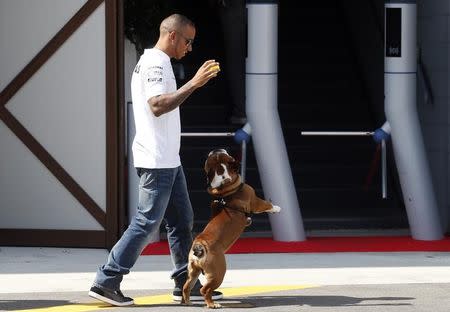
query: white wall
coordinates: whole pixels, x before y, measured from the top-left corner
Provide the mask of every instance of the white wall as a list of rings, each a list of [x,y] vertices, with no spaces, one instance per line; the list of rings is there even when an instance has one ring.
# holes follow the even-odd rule
[[[418,43],[421,48],[423,61],[430,79],[435,103],[431,105],[424,103],[423,92],[419,85],[417,106],[421,123],[431,169],[438,202],[440,208],[444,229],[449,230],[450,219],[448,194],[449,190],[449,185],[448,181],[450,174],[448,163],[450,158],[449,151],[449,111],[448,107],[450,102],[448,90],[450,85],[449,74],[449,53],[450,35],[449,31],[450,19],[450,0],[417,0],[418,10]]]
[[[19,91],[5,106],[63,167],[104,211],[106,206],[105,85],[105,7],[103,3],[53,56]],[[0,122],[0,228],[59,229],[103,230],[95,220],[4,124]],[[30,1],[26,0],[0,0],[0,89],[4,88],[44,46],[69,19],[85,4],[86,0],[73,0],[69,1],[51,0]]]

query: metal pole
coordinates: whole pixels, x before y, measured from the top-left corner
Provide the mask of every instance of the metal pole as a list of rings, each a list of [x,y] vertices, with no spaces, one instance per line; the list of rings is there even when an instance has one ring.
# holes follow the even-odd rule
[[[184,132],[180,134],[182,135],[180,136],[199,137],[230,137],[234,136],[234,133],[232,132],[210,132],[212,133],[204,132]]]
[[[241,160],[241,178],[242,182],[245,182],[246,174],[246,158],[247,148],[246,141],[244,140],[242,140],[241,145],[241,155],[242,153]]]
[[[367,131],[302,131],[301,133],[302,135],[315,136],[373,136],[373,132]]]

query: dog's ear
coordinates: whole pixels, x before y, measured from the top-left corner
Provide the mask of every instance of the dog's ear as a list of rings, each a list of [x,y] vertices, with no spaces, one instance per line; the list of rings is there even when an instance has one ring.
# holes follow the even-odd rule
[[[208,163],[208,161],[209,157],[208,157],[205,162],[204,166],[204,170],[206,178],[206,182],[208,186],[210,182],[210,173],[211,169]]]
[[[228,164],[229,169],[233,171],[234,172],[239,173],[240,166],[240,162],[237,160],[233,158],[232,159]]]
[[[208,157],[205,161],[204,166],[204,170],[206,174],[207,174],[209,170],[208,165]]]

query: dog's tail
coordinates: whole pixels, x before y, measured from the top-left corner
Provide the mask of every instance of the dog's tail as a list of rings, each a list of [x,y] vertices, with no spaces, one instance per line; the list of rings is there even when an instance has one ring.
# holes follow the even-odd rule
[[[199,243],[195,243],[192,248],[193,252],[193,253],[197,258],[201,258],[204,257],[207,251],[205,246],[203,244]]]

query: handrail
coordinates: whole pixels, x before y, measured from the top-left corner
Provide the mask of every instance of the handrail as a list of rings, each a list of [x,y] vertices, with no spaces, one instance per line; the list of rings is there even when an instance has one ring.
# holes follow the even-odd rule
[[[202,137],[232,137],[234,136],[234,132],[183,132],[182,131],[181,136]]]
[[[373,136],[373,132],[369,131],[302,131],[300,135],[313,136]],[[385,199],[387,198],[387,178],[386,169],[387,165],[386,156],[386,146],[385,139],[381,141],[382,175],[382,186],[381,184],[382,192],[382,198]]]
[[[181,135],[183,137],[233,137],[235,134],[235,132],[182,132]],[[242,182],[245,182],[246,164],[246,155],[247,151],[246,146],[246,142],[244,139],[241,143],[241,152],[242,156],[241,163],[241,178]]]
[[[346,132],[338,131],[301,131],[302,135],[319,136],[372,136],[374,132],[366,131],[344,131]]]

